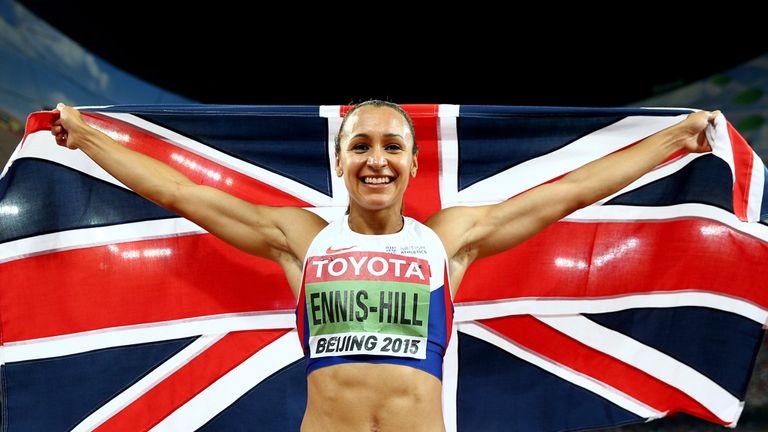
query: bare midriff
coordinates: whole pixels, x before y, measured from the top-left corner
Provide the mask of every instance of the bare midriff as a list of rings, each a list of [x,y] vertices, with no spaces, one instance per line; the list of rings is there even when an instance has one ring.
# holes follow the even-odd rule
[[[438,378],[424,371],[407,366],[388,364],[350,363],[324,367],[313,371],[308,377],[308,398],[306,411],[301,428],[301,432],[334,431],[340,432],[381,431],[444,432],[441,397],[442,385]]]

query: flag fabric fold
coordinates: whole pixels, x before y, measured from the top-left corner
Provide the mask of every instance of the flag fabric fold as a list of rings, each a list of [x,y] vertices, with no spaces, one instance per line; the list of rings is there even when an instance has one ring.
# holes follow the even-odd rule
[[[707,131],[713,153],[677,154],[619,192],[570,215],[519,246],[473,264],[456,296],[453,337],[445,356],[443,405],[447,430],[566,431],[639,423],[682,411],[725,426],[736,426],[768,314],[768,286],[758,272],[768,256],[768,191],[765,165],[722,114]],[[277,264],[237,251],[192,223],[138,196],[78,151],[58,147],[49,131],[52,112],[31,113],[25,135],[0,177],[0,368],[3,430],[298,430],[306,401],[305,366],[294,323],[295,300]],[[432,105],[404,105],[415,123],[420,171],[406,193],[405,213],[422,221],[443,207],[499,203],[538,185],[555,180],[586,163],[629,146],[684,119],[691,109],[614,109]],[[347,106],[125,106],[82,109],[87,122],[124,145],[171,165],[197,183],[214,186],[255,204],[303,206],[329,220],[342,216],[348,203],[343,181],[333,175],[334,139]]]

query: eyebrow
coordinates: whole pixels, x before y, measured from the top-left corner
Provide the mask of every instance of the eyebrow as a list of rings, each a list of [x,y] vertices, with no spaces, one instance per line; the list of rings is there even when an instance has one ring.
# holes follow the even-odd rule
[[[393,137],[397,137],[404,140],[404,137],[398,134],[392,133],[387,133],[383,136],[389,138]],[[357,133],[359,134],[355,134],[352,138],[362,137],[365,138],[370,138],[370,135],[363,133]]]

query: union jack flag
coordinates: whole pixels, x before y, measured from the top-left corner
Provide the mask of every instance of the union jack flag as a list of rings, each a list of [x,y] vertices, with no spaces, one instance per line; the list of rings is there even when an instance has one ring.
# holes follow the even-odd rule
[[[768,257],[768,201],[765,166],[722,115],[708,131],[713,154],[677,154],[620,192],[572,214],[516,248],[473,264],[455,298],[455,326],[444,364],[444,413],[448,431],[562,431],[622,425],[685,412],[722,425],[735,425],[742,409],[747,384],[768,315],[768,282],[756,272]],[[3,430],[298,430],[306,401],[305,365],[294,327],[295,300],[278,265],[230,247],[195,225],[137,196],[80,152],[57,147],[48,130],[52,113],[32,113],[24,138],[0,177],[0,316]],[[84,109],[86,120],[124,145],[165,162],[194,180],[259,204],[303,206],[329,220],[342,215],[348,203],[343,181],[333,175],[334,137],[348,106],[114,106]],[[415,123],[420,170],[406,194],[406,214],[422,221],[443,207],[496,203],[558,178],[585,163],[628,146],[685,118],[690,109],[603,109],[405,105]]]

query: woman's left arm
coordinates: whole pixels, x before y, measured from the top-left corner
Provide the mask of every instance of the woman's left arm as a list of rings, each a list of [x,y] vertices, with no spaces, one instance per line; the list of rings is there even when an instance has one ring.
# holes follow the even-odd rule
[[[475,259],[504,251],[531,237],[546,227],[576,210],[587,206],[622,189],[664,161],[677,151],[700,152],[712,151],[705,135],[706,126],[720,113],[701,111],[689,115],[685,120],[661,131],[626,149],[603,157],[576,169],[557,181],[539,186],[498,204],[474,207],[451,207],[436,214],[426,222],[442,239],[452,266],[459,265],[461,272]]]

